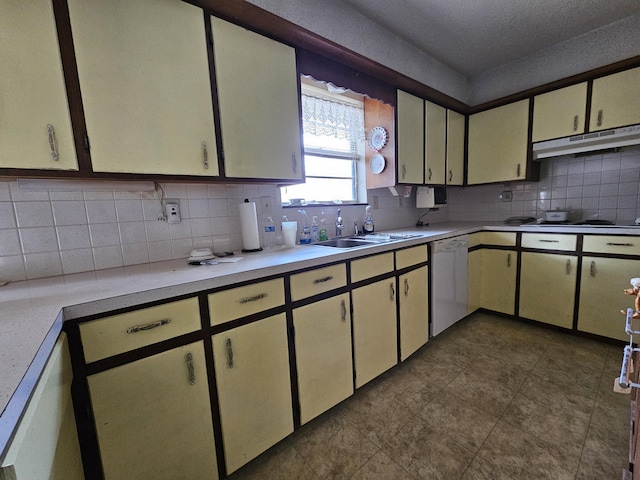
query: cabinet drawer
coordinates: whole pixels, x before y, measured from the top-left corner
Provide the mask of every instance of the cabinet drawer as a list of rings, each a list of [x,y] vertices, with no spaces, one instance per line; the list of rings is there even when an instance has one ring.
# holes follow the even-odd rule
[[[79,326],[86,362],[91,362],[139,348],[162,341],[197,330],[201,329],[198,300],[196,297],[183,300],[107,317],[83,323]]]
[[[482,244],[488,245],[511,246],[516,246],[516,232],[482,232]]]
[[[358,259],[351,262],[351,281],[356,282],[390,272],[394,271],[394,255],[392,251],[387,253],[381,254],[361,259]]]
[[[331,290],[342,287],[346,285],[346,264],[339,264],[293,275],[291,277],[291,296],[293,301],[319,294]]]
[[[284,282],[282,278],[278,278],[272,280],[230,289],[208,295],[208,301],[211,320],[211,325],[217,325],[276,307],[284,305]]]
[[[426,262],[428,259],[428,249],[426,244],[397,251],[395,252],[396,258],[396,268],[400,269],[411,266],[417,264]]]
[[[547,234],[530,234],[526,233],[522,235],[522,247],[527,248],[532,248],[546,250],[555,250],[576,251],[577,235]]]
[[[630,255],[640,255],[640,237],[624,236],[585,235],[583,242],[583,251],[587,252],[617,254]]]

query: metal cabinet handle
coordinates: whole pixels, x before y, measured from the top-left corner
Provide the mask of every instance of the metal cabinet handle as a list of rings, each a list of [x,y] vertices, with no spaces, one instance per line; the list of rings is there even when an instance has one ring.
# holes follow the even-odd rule
[[[546,243],[559,243],[559,240],[540,239],[537,241],[541,242]]]
[[[452,170],[449,170],[449,182],[451,182],[453,177],[453,173]]]
[[[298,173],[298,163],[297,158],[295,153],[296,152],[292,153],[292,165],[293,173],[296,174]]]
[[[610,246],[617,246],[628,247],[632,247],[635,245],[631,243],[622,243],[608,242],[607,245]]]
[[[520,177],[521,173],[521,165],[519,162],[517,165],[517,177]]]
[[[428,180],[431,180],[432,178],[432,169],[430,168],[428,168]]]
[[[187,353],[185,358],[186,360],[188,371],[188,376],[189,382],[191,385],[195,385],[195,372],[193,362],[193,357],[191,353]]]
[[[243,304],[260,300],[265,298],[269,295],[266,293],[260,293],[260,294],[250,297],[245,297],[240,299],[238,303]]]
[[[511,268],[511,254],[510,252],[507,256],[507,267]]]
[[[407,296],[408,296],[409,290],[409,285],[408,278],[405,278],[404,281],[404,295]]]
[[[202,143],[203,159],[203,165],[205,169],[209,169],[208,151],[206,142],[203,141]]]
[[[566,273],[568,276],[571,272],[571,260],[569,259],[567,259],[566,264],[566,269],[565,267]]]
[[[574,132],[578,130],[579,120],[579,116],[577,115],[575,115],[573,121],[573,130]]]
[[[597,114],[597,126],[602,126],[603,120],[603,111],[604,110],[600,109]]]
[[[595,277],[596,269],[595,261],[591,261],[590,268],[590,275],[591,277]]]
[[[130,327],[125,332],[129,334],[154,329],[168,324],[172,321],[169,319],[161,319],[163,320],[156,321],[148,324]]]
[[[341,303],[341,316],[342,322],[346,322],[347,313],[346,304],[345,300],[342,300]]]
[[[313,283],[316,284],[324,283],[329,281],[333,279],[335,277],[331,276],[326,276],[326,277],[315,279]]]
[[[50,149],[50,155],[54,161],[58,161],[59,157],[55,132],[53,125],[47,123],[47,128],[48,138]]]
[[[393,283],[390,283],[390,300],[393,301],[395,300],[395,288]]]
[[[229,369],[233,368],[233,352],[231,339],[227,339],[225,344],[226,348],[227,358],[227,365]]]

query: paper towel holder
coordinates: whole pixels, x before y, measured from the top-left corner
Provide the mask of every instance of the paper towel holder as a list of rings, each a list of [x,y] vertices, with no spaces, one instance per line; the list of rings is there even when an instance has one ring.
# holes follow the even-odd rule
[[[258,225],[256,213],[255,208],[255,203],[249,201],[249,199],[244,199],[244,204],[253,204],[252,212],[251,218],[247,218],[244,222],[242,219],[243,215],[242,210],[240,216],[243,229],[242,236],[243,234],[243,242],[245,247],[247,242],[255,243],[258,245],[257,248],[244,248],[241,251],[244,253],[259,252],[263,250],[260,245],[260,241],[258,231]],[[245,225],[245,221],[250,223],[250,225]],[[244,231],[245,228],[251,231]]]

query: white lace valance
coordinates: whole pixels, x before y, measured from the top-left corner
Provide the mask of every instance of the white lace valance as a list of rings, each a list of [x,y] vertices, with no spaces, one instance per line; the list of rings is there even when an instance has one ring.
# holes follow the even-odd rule
[[[333,101],[304,94],[301,96],[302,102],[302,112],[303,128],[304,132],[322,136],[329,136],[341,139],[345,139],[351,142],[357,140],[364,139],[363,109],[353,105]]]

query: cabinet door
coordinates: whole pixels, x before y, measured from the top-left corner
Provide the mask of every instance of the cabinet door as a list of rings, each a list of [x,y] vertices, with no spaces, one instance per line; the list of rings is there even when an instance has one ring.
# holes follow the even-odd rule
[[[425,184],[445,184],[446,152],[446,109],[438,105],[425,101],[425,129],[424,133],[425,145],[424,157],[425,179]]]
[[[177,348],[92,375],[88,379],[105,479],[141,478],[158,479],[189,478],[218,478],[208,383],[202,341]]]
[[[202,10],[186,3],[169,0],[69,0],[69,8],[85,116],[94,171],[191,175],[218,175],[217,152],[214,126],[210,76]]]
[[[359,388],[397,363],[397,334],[395,278],[391,278],[352,290],[355,375],[355,386]]]
[[[625,316],[619,312],[629,307],[633,308],[633,297],[624,297],[622,290],[628,287],[629,279],[637,276],[640,271],[640,261],[636,260],[590,257],[583,257],[578,316],[578,330],[621,340],[628,340],[629,336],[625,332]]]
[[[301,423],[304,424],[353,394],[353,370],[351,340],[351,324],[349,294],[344,294],[307,305],[293,310],[293,322],[295,330],[296,363],[297,367]]]
[[[400,183],[424,184],[424,100],[398,89],[397,94],[397,165],[398,171],[397,178]]]
[[[0,168],[23,168],[77,170],[77,162],[65,85],[61,62],[52,4],[50,0],[36,0],[30,1],[8,0],[0,3],[0,30],[1,34],[0,51],[0,119],[4,119],[0,128]]]
[[[574,299],[576,286],[577,267],[577,257],[573,256],[537,253],[523,252],[521,258],[520,303],[519,316],[570,329],[573,324]]]
[[[528,146],[529,100],[523,100],[475,114],[470,117],[469,124],[468,169],[468,184],[478,184],[512,180],[520,180],[525,178]]]
[[[593,80],[592,100],[590,118],[590,131],[600,130],[639,123],[640,119],[640,67],[632,69]]]
[[[293,420],[287,336],[285,314],[280,314],[217,334],[213,336],[214,360],[227,473],[230,474],[293,432]]]
[[[484,249],[482,253],[482,269],[481,284],[470,285],[470,288],[481,288],[481,296],[480,307],[494,311],[512,315],[515,313],[516,276],[517,268],[517,252],[511,251],[492,249]]]
[[[424,266],[399,276],[399,293],[400,351],[400,358],[402,362],[428,341],[428,268]]]
[[[446,154],[446,185],[463,185],[464,181],[464,153],[465,131],[465,116],[451,110],[447,110],[447,131]]]
[[[582,83],[539,95],[534,98],[533,132],[532,141],[535,142],[584,133],[587,97],[587,82]]]
[[[217,18],[211,17],[216,75],[224,156],[225,173],[228,177],[302,180],[303,176],[301,145],[299,94],[299,82],[296,66],[295,49]]]
[[[468,268],[467,281],[467,314],[470,314],[480,308],[481,304],[481,296],[483,285],[482,281],[483,257],[485,250],[479,248],[479,250],[468,251],[467,270]],[[469,237],[475,237],[477,234]]]

